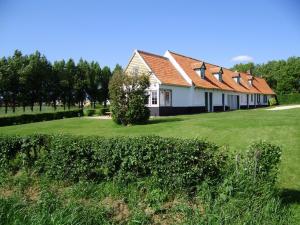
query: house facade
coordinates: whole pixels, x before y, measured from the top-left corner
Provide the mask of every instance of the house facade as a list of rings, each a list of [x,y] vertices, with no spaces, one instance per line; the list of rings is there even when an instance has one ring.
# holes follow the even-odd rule
[[[138,50],[135,50],[125,70],[126,73],[135,75],[142,74],[148,74],[150,79],[149,95],[148,106],[152,116],[161,116],[207,112],[215,112],[240,109],[246,109],[267,106],[269,98],[273,97],[275,94],[263,78],[255,77],[250,73],[245,73],[234,71],[196,59],[176,53],[168,51],[162,56]]]

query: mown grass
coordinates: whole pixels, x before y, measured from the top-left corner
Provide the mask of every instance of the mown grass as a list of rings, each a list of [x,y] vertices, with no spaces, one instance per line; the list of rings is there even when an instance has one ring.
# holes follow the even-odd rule
[[[261,139],[270,141],[275,144],[279,144],[283,149],[283,157],[280,169],[280,174],[278,186],[283,190],[283,196],[288,204],[293,204],[296,214],[300,215],[300,113],[300,109],[294,109],[278,111],[268,111],[264,109],[259,110],[237,111],[233,112],[178,116],[174,117],[153,118],[148,125],[141,125],[125,127],[119,126],[115,124],[110,120],[101,120],[86,118],[75,118],[60,120],[5,127],[0,127],[0,134],[19,134],[44,133],[65,133],[78,135],[121,136],[143,135],[150,134],[163,136],[188,137],[198,137],[205,138],[220,145],[226,145],[230,151],[243,149],[252,142]],[[300,221],[300,216],[298,216],[298,221]]]

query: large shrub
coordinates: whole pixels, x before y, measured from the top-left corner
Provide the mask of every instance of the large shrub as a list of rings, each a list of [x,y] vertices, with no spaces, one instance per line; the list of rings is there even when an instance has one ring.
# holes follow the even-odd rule
[[[145,75],[129,75],[122,72],[118,71],[113,76],[110,82],[109,89],[111,106],[110,107],[112,114],[112,118],[116,123],[125,125],[130,124],[142,124],[147,122],[149,118],[150,114],[149,109],[145,105],[147,101],[148,97],[146,90],[149,86],[149,77]]]
[[[0,117],[0,126],[6,126],[19,124],[23,124],[27,123],[44,121],[61,119],[65,118],[78,117],[83,116],[83,111],[82,109],[79,109],[75,110],[65,111],[51,112],[43,113],[29,114],[25,114],[8,116]]]

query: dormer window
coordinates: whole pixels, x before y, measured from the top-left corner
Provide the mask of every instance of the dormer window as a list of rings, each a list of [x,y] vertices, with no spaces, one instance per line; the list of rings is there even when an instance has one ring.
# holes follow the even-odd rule
[[[240,77],[234,77],[235,82],[239,84],[240,82]]]
[[[200,69],[200,75],[202,79],[205,79],[205,68],[203,67],[201,68]]]
[[[240,75],[236,70],[235,75],[233,78],[234,79],[236,83],[240,84]]]
[[[195,63],[192,65],[192,67],[197,74],[202,78],[200,79],[205,79],[205,73],[206,67],[204,62],[200,63],[202,62],[197,63],[199,62]]]
[[[223,82],[223,76],[222,78],[223,72],[223,71],[222,67],[215,67],[210,69],[211,72],[218,81]]]
[[[251,87],[253,84],[253,79],[249,79],[248,82],[248,83]]]
[[[220,73],[214,73],[214,77],[221,82],[223,81],[222,77],[222,73],[218,72]]]
[[[253,76],[252,75],[248,75],[247,79],[248,77],[248,83],[251,87],[253,84]]]

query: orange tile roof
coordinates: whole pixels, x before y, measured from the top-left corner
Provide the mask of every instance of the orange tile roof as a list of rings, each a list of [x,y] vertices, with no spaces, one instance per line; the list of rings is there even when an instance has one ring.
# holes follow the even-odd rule
[[[264,79],[252,76],[247,73],[241,73],[211,64],[189,57],[176,53],[168,51],[179,65],[192,81],[196,87],[211,89],[218,89],[237,92],[248,93],[275,94]],[[139,50],[137,51],[160,81],[164,84],[183,86],[191,86],[182,76],[173,65],[168,58]],[[199,68],[204,64],[206,68],[205,75],[205,79],[202,79],[199,74],[194,71]],[[213,74],[219,72],[221,68],[223,72],[222,77],[222,81],[219,81]],[[240,83],[238,83],[232,78],[240,76]],[[253,83],[251,86],[248,82],[249,79],[253,79]]]
[[[185,72],[190,78],[196,86],[204,88],[213,88],[238,92],[247,93],[275,94],[264,79],[260,78],[254,77],[246,73],[241,73],[235,72],[225,68],[204,62],[206,67],[206,73],[205,71],[206,80],[201,79],[201,78],[194,70],[195,65],[199,65],[199,63],[204,63],[202,61],[176,53],[169,51],[173,57]],[[222,78],[224,82],[220,82],[220,81],[214,77],[213,73],[217,72],[222,68],[223,72]],[[238,84],[233,78],[238,75],[240,75],[240,83]],[[253,77],[253,83],[252,87],[248,82],[248,79]]]
[[[257,89],[262,93],[265,94],[269,94],[273,95],[275,94],[273,90],[270,88],[265,79],[257,77],[254,77],[253,82],[253,86]]]
[[[182,86],[191,86],[179,73],[171,63],[168,58],[150,53],[138,50],[138,52],[152,71],[162,83],[162,84],[166,84]]]
[[[224,82],[221,82],[217,79],[215,77],[211,71],[209,70],[214,68],[215,66],[205,63],[206,68],[206,72],[205,73],[206,78],[205,80],[200,77],[194,70],[192,64],[193,66],[195,63],[199,63],[203,62],[201,61],[172,52],[170,52],[170,53],[185,72],[188,75],[195,85],[197,87],[212,89],[220,89],[224,90],[233,91],[233,89]],[[219,67],[218,72],[220,69]]]
[[[211,89],[220,89],[208,80],[201,79],[201,78],[195,71],[193,67],[196,63],[201,63],[201,61],[184,56],[171,52],[170,53],[184,71],[189,77],[195,85],[197,87],[199,87]]]

